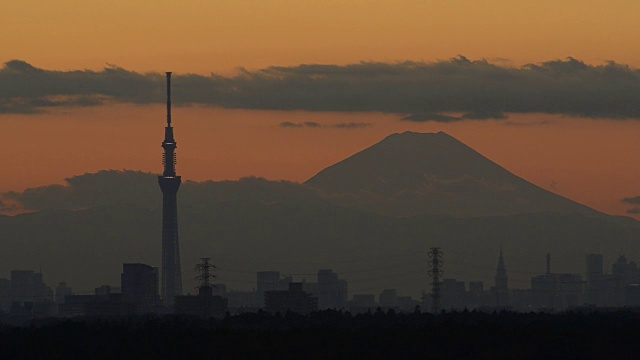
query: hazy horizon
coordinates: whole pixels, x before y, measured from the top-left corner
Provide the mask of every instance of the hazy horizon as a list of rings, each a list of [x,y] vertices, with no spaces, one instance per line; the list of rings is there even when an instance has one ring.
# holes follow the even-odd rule
[[[175,132],[178,143],[178,171],[187,180],[234,180],[248,176],[304,182],[323,169],[380,141],[390,134],[407,131],[422,132],[445,131],[515,174],[545,189],[609,214],[635,216],[626,212],[634,206],[620,200],[637,196],[636,185],[640,170],[632,165],[638,144],[634,135],[640,128],[636,121],[592,120],[541,114],[511,115],[506,120],[458,121],[448,123],[399,121],[399,116],[394,114],[245,110],[229,110],[207,107],[176,107],[174,111]],[[7,174],[0,183],[0,192],[19,191],[29,188],[64,182],[65,178],[107,169],[126,169],[157,173],[161,171],[161,141],[165,114],[164,105],[122,105],[114,104],[95,107],[55,108],[41,115],[5,114],[0,117],[11,134],[5,141],[6,148],[19,150],[5,163]],[[350,128],[335,125],[366,123],[370,126]],[[300,126],[282,126],[283,122]]]

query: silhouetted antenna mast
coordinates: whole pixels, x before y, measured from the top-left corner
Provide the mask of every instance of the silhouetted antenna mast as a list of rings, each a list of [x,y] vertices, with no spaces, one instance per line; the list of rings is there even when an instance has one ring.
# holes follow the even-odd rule
[[[429,269],[428,273],[432,278],[432,312],[436,314],[440,312],[441,307],[440,300],[441,297],[440,290],[441,283],[440,278],[443,274],[442,266],[444,265],[442,260],[443,254],[439,247],[432,247],[429,251],[429,260],[428,262],[430,270]]]
[[[210,279],[217,277],[215,275],[211,274],[211,270],[217,267],[209,263],[210,258],[201,258],[201,263],[196,265],[196,271],[199,271],[200,273],[196,278],[199,282],[199,287],[211,287]]]
[[[170,128],[171,126],[171,76],[172,72],[166,72],[167,92],[167,124]]]

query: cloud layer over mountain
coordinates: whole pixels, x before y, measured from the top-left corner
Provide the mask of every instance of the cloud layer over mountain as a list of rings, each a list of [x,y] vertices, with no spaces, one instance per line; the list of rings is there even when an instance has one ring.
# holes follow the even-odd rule
[[[255,71],[240,69],[235,76],[174,74],[174,102],[181,105],[198,104],[244,109],[300,110],[319,111],[376,111],[401,114],[408,121],[432,121],[447,122],[468,119],[503,119],[507,113],[546,113],[595,118],[640,119],[640,70],[612,62],[601,65],[590,65],[573,58],[526,65],[519,68],[500,67],[483,60],[473,61],[460,56],[446,61],[383,63],[365,62],[349,65],[302,65],[291,67],[272,67]],[[0,71],[0,113],[34,113],[58,106],[92,106],[112,101],[139,104],[163,102],[165,93],[164,74],[135,72],[111,65],[102,70],[55,71],[40,69],[20,60],[11,60]]]
[[[22,192],[9,192],[0,194],[0,211],[11,211],[16,210],[37,211],[49,209],[65,209],[74,210],[117,205],[134,205],[156,210],[162,206],[160,189],[157,185],[157,175],[138,171],[126,170],[122,171],[104,170],[96,173],[88,173],[65,179],[66,185],[57,184],[27,189]],[[246,201],[270,204],[285,201],[308,201],[315,200],[317,196],[315,191],[304,185],[286,181],[269,181],[262,178],[248,177],[235,181],[207,181],[201,182],[185,181],[180,188],[180,204],[204,205],[216,202],[229,202]]]

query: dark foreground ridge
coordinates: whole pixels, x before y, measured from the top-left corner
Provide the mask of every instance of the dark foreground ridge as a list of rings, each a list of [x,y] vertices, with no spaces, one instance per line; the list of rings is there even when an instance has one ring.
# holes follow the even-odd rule
[[[540,313],[487,313],[475,312],[443,313],[436,316],[426,313],[397,314],[392,311],[384,312],[380,311],[356,315],[335,311],[322,311],[303,316],[291,313],[271,315],[264,312],[231,316],[218,320],[201,320],[189,317],[131,317],[118,320],[81,319],[41,321],[26,327],[0,325],[0,358],[157,358],[276,358],[280,359],[337,358],[412,358],[491,359],[628,358],[640,350],[640,343],[636,340],[640,334],[640,312],[626,310],[607,312],[569,312],[555,315]]]

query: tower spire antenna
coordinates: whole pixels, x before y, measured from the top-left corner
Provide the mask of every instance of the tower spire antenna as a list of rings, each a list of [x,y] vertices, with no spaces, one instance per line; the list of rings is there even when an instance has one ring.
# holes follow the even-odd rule
[[[171,109],[171,76],[172,72],[166,72],[167,92],[167,104],[166,102],[167,110],[167,126],[170,127],[172,126]]]

